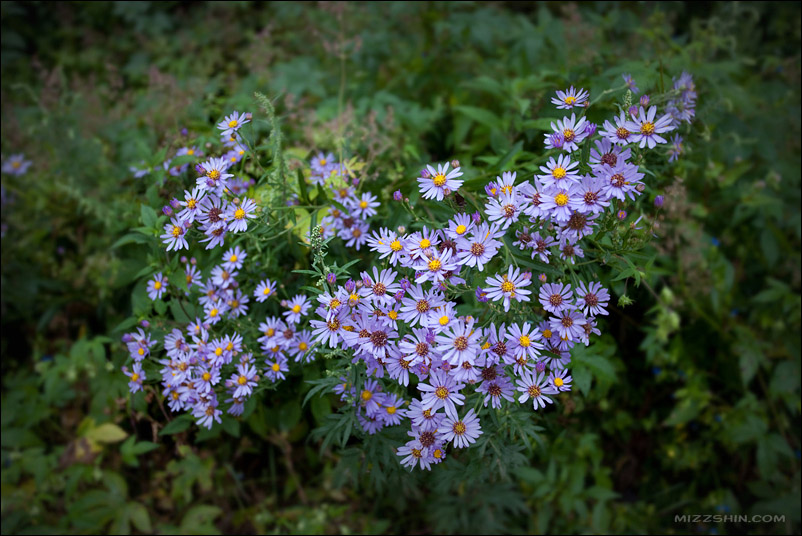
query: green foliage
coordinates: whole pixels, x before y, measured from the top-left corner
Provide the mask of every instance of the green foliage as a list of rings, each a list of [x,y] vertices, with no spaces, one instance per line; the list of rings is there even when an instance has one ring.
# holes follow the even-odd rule
[[[715,532],[796,533],[800,531],[800,239],[800,6],[782,3],[514,5],[459,3],[294,4],[138,2],[61,4],[2,3],[2,157],[21,152],[34,163],[24,177],[4,176],[2,259],[2,516],[4,533],[354,533]],[[506,169],[528,179],[544,163],[543,136],[559,113],[548,103],[554,91],[573,85],[591,90],[590,121],[601,122],[628,98],[620,74],[630,72],[643,93],[658,95],[684,70],[693,73],[699,95],[695,124],[684,131],[684,152],[676,164],[650,163],[646,191],[626,222],[602,221],[606,235],[568,277],[602,279],[616,302],[596,344],[573,353],[574,392],[547,413],[516,408],[483,421],[485,433],[468,453],[456,452],[429,473],[406,472],[392,449],[407,439],[400,429],[367,436],[348,410],[327,393],[340,379],[325,372],[351,360],[338,352],[292,373],[280,388],[261,390],[242,415],[209,432],[198,430],[189,416],[170,415],[157,389],[128,396],[120,336],[148,318],[155,338],[200,314],[183,296],[186,285],[178,258],[161,250],[162,206],[186,184],[160,167],[180,146],[218,143],[211,125],[232,109],[253,110],[254,120],[245,135],[258,156],[246,158],[239,171],[257,181],[250,191],[263,210],[248,244],[267,274],[280,274],[282,295],[326,289],[320,276],[332,270],[341,278],[369,266],[369,254],[347,251],[336,238],[311,252],[305,237],[331,204],[323,189],[306,185],[302,168],[316,150],[334,150],[363,188],[381,197],[381,224],[416,229],[453,211],[420,203],[414,173],[426,162],[459,159],[466,174],[465,191],[476,192]],[[674,523],[674,514],[784,514],[784,523]],[[168,301],[147,299],[146,280],[160,270],[168,276],[172,297]],[[552,278],[560,268],[513,254],[511,261]],[[390,199],[400,188],[418,216]],[[135,180],[128,166],[148,168],[151,174]],[[200,252],[197,265],[206,267],[217,253]],[[658,193],[666,198],[660,211],[651,205]],[[643,231],[628,227],[641,214]],[[300,206],[285,205],[294,192]]]

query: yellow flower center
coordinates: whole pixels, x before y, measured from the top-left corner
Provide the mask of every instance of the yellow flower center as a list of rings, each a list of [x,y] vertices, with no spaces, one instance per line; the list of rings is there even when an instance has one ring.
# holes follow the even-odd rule
[[[465,434],[467,429],[465,424],[461,421],[459,421],[453,424],[453,432],[457,435],[461,435]]]
[[[296,305],[292,307],[293,314],[294,313],[300,313],[301,309],[301,307],[300,305]]]
[[[436,397],[440,399],[446,399],[448,396],[449,392],[447,388],[443,386],[440,386],[436,388],[435,393]]]
[[[245,216],[245,210],[240,207],[235,211],[234,216],[235,219],[240,220],[244,218]]]
[[[552,172],[553,177],[558,180],[563,178],[565,177],[567,173],[565,169],[561,167],[556,167]]]
[[[560,206],[564,206],[568,203],[569,199],[568,195],[567,195],[563,193],[560,193],[555,196],[554,200],[556,205]]]
[[[519,344],[523,347],[529,347],[531,343],[530,338],[526,335],[521,335],[519,338]]]
[[[274,363],[271,367],[271,368],[274,372],[278,372],[280,370],[280,366],[278,363]]]
[[[139,380],[139,376],[137,373],[133,373],[131,377],[131,381],[133,382],[137,382]]]
[[[397,240],[393,240],[395,241],[391,242],[390,247],[392,251],[397,252],[401,250],[402,248],[401,242]]]
[[[238,258],[237,255],[233,255],[229,258],[229,262],[233,263],[237,262]]]
[[[437,259],[432,259],[428,264],[429,270],[432,271],[438,271],[441,267],[441,263],[442,262]]]
[[[361,394],[361,398],[366,401],[370,400],[372,397],[372,392],[368,390],[363,390],[363,392]]]
[[[230,128],[234,128],[237,127],[238,123],[236,120],[231,120],[228,124],[228,125]]]
[[[321,166],[325,166],[327,164],[327,160],[325,159],[321,159],[319,163],[320,163]]]
[[[509,281],[504,281],[501,286],[501,290],[504,292],[509,293],[514,291],[515,287],[513,283]]]
[[[361,209],[365,209],[368,208],[368,202],[363,200],[363,201],[360,202],[359,205]]]
[[[208,372],[204,372],[202,376],[202,378],[203,380],[208,382],[211,378],[211,374]]]
[[[563,379],[559,377],[554,378],[554,382],[555,386],[559,387],[563,385],[564,383]]]
[[[308,346],[306,342],[301,342],[298,347],[300,351],[306,351],[308,348]]]
[[[464,234],[467,229],[468,228],[464,225],[458,225],[456,229],[456,233],[460,235]]]
[[[20,168],[21,166],[21,162],[19,161],[13,161],[12,163],[12,167],[16,169]]]
[[[182,229],[181,228],[177,226],[173,226],[171,233],[173,237],[177,237],[181,235],[182,231]]]
[[[395,414],[396,412],[396,408],[393,406],[388,406],[386,409],[387,413],[391,415]]]
[[[220,347],[219,347],[215,349],[215,352],[214,352],[217,357],[221,356],[223,352],[223,349]]]
[[[576,135],[574,131],[571,129],[567,128],[563,130],[563,135],[565,142],[571,142],[575,139]]]
[[[245,385],[248,381],[246,376],[240,375],[237,381],[238,384],[241,385]]]
[[[551,338],[552,336],[552,331],[549,329],[545,329],[543,332],[543,337],[547,339]]]
[[[220,178],[220,173],[218,170],[214,169],[207,172],[207,176],[212,180],[216,180]]]
[[[439,320],[439,324],[442,326],[444,326],[448,324],[450,320],[448,316],[446,315],[442,315]]]
[[[194,149],[188,149],[187,154],[188,155],[194,155]]]
[[[217,308],[213,308],[209,313],[210,316],[212,317],[216,317],[218,313],[219,312]]]
[[[156,290],[160,290],[162,287],[162,283],[159,281],[155,281],[154,285],[154,289]]]
[[[138,355],[143,356],[145,352],[143,348],[139,348],[138,351]]]
[[[192,209],[196,208],[197,204],[197,202],[194,198],[190,198],[192,199],[187,200],[187,208]]]
[[[434,176],[433,181],[434,185],[438,187],[443,187],[446,183],[446,177],[442,174],[439,173]]]
[[[419,243],[420,247],[423,248],[427,248],[431,246],[431,243],[429,239],[423,238]]]
[[[566,105],[572,105],[576,103],[576,98],[570,95],[565,97],[564,101]]]
[[[655,130],[655,126],[654,123],[650,122],[646,122],[641,125],[640,130],[641,134],[646,135],[650,135],[654,134]]]
[[[271,328],[268,328],[265,333],[268,337],[272,337],[275,333],[275,329]]]
[[[341,306],[341,302],[336,298],[333,298],[329,304],[329,308],[331,309],[335,309]]]
[[[397,311],[393,310],[392,310],[388,312],[387,315],[390,319],[395,320],[397,319],[398,315]]]

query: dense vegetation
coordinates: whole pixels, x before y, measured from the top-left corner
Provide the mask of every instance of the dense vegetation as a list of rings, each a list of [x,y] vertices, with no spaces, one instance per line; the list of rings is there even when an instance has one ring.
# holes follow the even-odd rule
[[[79,532],[465,533],[606,532],[798,533],[800,529],[800,284],[800,5],[789,3],[328,3],[172,2],[2,3],[2,529],[4,533]],[[369,227],[420,231],[425,222],[446,222],[455,212],[484,210],[485,185],[510,170],[527,181],[557,152],[546,145],[552,122],[566,115],[549,101],[571,85],[591,92],[587,118],[599,125],[645,93],[662,111],[681,73],[691,73],[697,95],[694,122],[683,124],[675,160],[662,147],[643,156],[644,192],[604,222],[611,240],[587,247],[587,264],[574,268],[510,255],[536,276],[598,278],[610,291],[609,315],[599,318],[600,335],[571,352],[574,390],[538,412],[516,405],[494,417],[482,412],[483,438],[427,471],[403,468],[395,450],[408,439],[402,426],[367,434],[331,388],[345,369],[364,382],[364,367],[347,368],[351,356],[337,350],[301,367],[292,361],[283,383],[259,387],[242,414],[207,429],[168,409],[155,363],[142,390],[129,393],[131,358],[120,338],[144,326],[158,339],[203,312],[183,300],[184,254],[207,276],[233,241],[209,251],[192,235],[189,251],[167,252],[160,236],[172,217],[159,212],[194,183],[196,158],[178,149],[192,147],[209,157],[222,155],[217,125],[235,110],[253,113],[245,132],[248,155],[238,164],[241,192],[260,207],[248,233],[237,241],[250,255],[248,291],[268,277],[287,299],[325,288],[319,277],[335,271],[339,285],[380,263],[366,245],[357,250],[335,237],[321,248],[312,231],[338,205],[324,184],[315,185],[310,165],[319,152],[330,153],[381,203]],[[426,164],[457,161],[463,173],[461,193],[439,204],[422,198],[417,180]],[[508,266],[502,263],[481,274],[459,298],[460,315],[500,314],[473,289]],[[149,299],[149,281],[163,272],[169,285],[165,299]],[[280,316],[285,307],[250,300],[253,311]],[[679,523],[675,515],[717,514]],[[626,73],[640,92],[627,94]],[[29,165],[11,165],[20,153]]]

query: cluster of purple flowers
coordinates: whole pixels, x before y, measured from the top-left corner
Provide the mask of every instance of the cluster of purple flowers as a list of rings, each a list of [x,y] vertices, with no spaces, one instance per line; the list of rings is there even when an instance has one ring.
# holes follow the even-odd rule
[[[380,206],[378,198],[369,192],[358,194],[357,189],[358,182],[355,178],[349,182],[346,167],[336,161],[333,153],[325,154],[321,151],[311,161],[312,174],[310,180],[313,184],[329,188],[331,195],[345,210],[335,205],[331,206],[328,214],[322,220],[320,225],[324,239],[337,236],[344,240],[347,247],[354,247],[357,251],[364,245],[368,237],[369,229],[369,219],[377,214],[376,208]]]

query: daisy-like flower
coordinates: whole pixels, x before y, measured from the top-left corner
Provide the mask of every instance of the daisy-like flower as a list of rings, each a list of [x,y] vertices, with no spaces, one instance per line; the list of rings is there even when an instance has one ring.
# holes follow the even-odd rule
[[[247,256],[247,253],[238,246],[230,249],[223,255],[223,266],[227,271],[232,272],[241,268],[244,260]]]
[[[575,257],[584,258],[584,253],[581,247],[577,244],[570,244],[567,240],[562,239],[559,244],[560,255],[559,255],[561,259],[575,264]]]
[[[385,425],[397,425],[401,423],[405,415],[400,410],[404,407],[405,401],[397,395],[388,393],[385,397],[381,405],[381,410],[379,413],[381,419]]]
[[[395,341],[398,337],[398,333],[385,325],[384,323],[372,318],[363,327],[359,332],[357,340],[361,351],[368,353],[377,358],[381,358],[385,357],[388,348],[395,345]]]
[[[532,251],[531,256],[533,259],[537,256],[543,262],[548,264],[551,253],[550,248],[557,244],[554,238],[548,235],[541,236],[539,232],[535,232],[532,237]]]
[[[543,349],[543,345],[538,342],[539,334],[537,329],[533,327],[526,321],[521,328],[516,324],[511,324],[509,330],[505,335],[508,341],[507,345],[511,350],[515,358],[526,357],[530,359],[537,359],[540,355],[539,349]]]
[[[237,367],[237,372],[232,375],[229,381],[229,385],[235,388],[233,395],[234,398],[241,398],[250,396],[257,384],[258,377],[256,369],[253,365],[247,364],[239,364]]]
[[[503,192],[496,198],[491,198],[485,207],[485,212],[489,220],[498,224],[502,230],[506,230],[511,225],[517,221],[522,211],[521,199],[516,190],[514,190],[510,193]]]
[[[272,359],[269,358],[265,360],[266,369],[265,370],[265,376],[273,382],[286,379],[285,372],[286,374],[289,370],[287,357],[279,353]]]
[[[620,160],[614,167],[606,166],[600,169],[601,173],[600,175],[604,183],[603,194],[609,198],[614,197],[624,202],[627,196],[634,200],[636,196],[641,194],[636,190],[645,174],[639,172],[638,166]]]
[[[557,121],[556,123],[550,123],[554,132],[562,135],[562,149],[570,153],[578,149],[578,144],[582,142],[587,136],[586,127],[588,121],[583,117],[577,121],[575,112],[570,118],[566,117]],[[551,138],[551,134],[545,134],[545,145],[547,149],[557,148],[554,142]]]
[[[334,164],[336,164],[335,155],[332,153],[324,154],[323,152],[319,152],[311,161],[311,168],[314,174],[321,175],[328,175],[329,168]]]
[[[598,215],[586,214],[576,211],[571,214],[568,220],[560,229],[559,236],[566,239],[572,243],[576,243],[580,239],[593,233],[593,226]]]
[[[577,185],[572,183],[561,187],[552,187],[545,191],[542,198],[541,209],[549,214],[553,220],[560,223],[565,222],[570,218],[571,212],[570,203],[571,199],[577,195]]]
[[[293,324],[297,324],[302,316],[306,316],[308,311],[311,306],[306,296],[298,294],[289,301],[286,306],[288,310],[282,313],[286,318],[286,321]]]
[[[254,291],[254,296],[257,302],[263,302],[271,296],[275,294],[276,285],[270,279],[266,279],[259,283],[259,284]]]
[[[414,268],[418,273],[415,282],[419,284],[425,281],[431,281],[433,285],[442,282],[445,278],[446,273],[457,269],[457,263],[452,258],[452,251],[449,249],[445,249],[440,252],[434,251],[429,259],[421,259],[415,264]]]
[[[419,185],[419,189],[424,199],[435,199],[441,202],[446,194],[458,190],[462,185],[464,181],[457,178],[463,175],[458,166],[449,172],[449,163],[438,164],[436,171],[432,165],[427,165],[428,175],[417,178]]]
[[[205,402],[198,402],[193,408],[193,417],[197,419],[196,424],[210,429],[215,421],[219,424],[221,420],[222,411],[217,409],[218,403],[217,398],[212,398]]]
[[[465,387],[465,384],[459,383],[450,375],[446,371],[440,370],[434,370],[429,377],[429,384],[419,383],[417,388],[424,393],[422,399],[423,407],[434,412],[441,408],[445,408],[446,415],[455,419],[457,418],[457,414],[456,405],[463,405],[465,396],[458,392]]]
[[[571,387],[572,377],[568,373],[567,369],[562,369],[560,370],[553,370],[550,374],[548,380],[555,390],[561,392],[571,391]]]
[[[540,167],[542,174],[538,175],[542,182],[543,186],[548,187],[553,186],[562,187],[572,182],[578,182],[580,178],[578,174],[578,162],[573,162],[569,155],[559,155],[557,159],[551,157],[546,165]]]
[[[255,213],[257,206],[254,201],[246,197],[239,204],[235,203],[230,204],[227,212],[228,230],[232,232],[241,232],[246,230],[248,224],[247,220],[255,217]]]
[[[418,399],[413,399],[410,405],[409,409],[405,410],[404,415],[412,421],[413,427],[418,428],[422,431],[428,431],[432,432],[436,431],[445,416],[443,413],[437,413],[430,408],[426,408],[422,401]]]
[[[504,171],[501,177],[497,176],[496,182],[490,184],[495,184],[496,188],[498,188],[498,194],[490,196],[493,197],[503,194],[512,195],[519,187],[515,187],[515,183],[517,172]]]
[[[627,123],[629,122],[624,111],[621,111],[619,115],[614,117],[615,125],[611,124],[609,120],[605,120],[600,134],[612,143],[620,145],[626,145],[634,140],[634,132],[628,128]]]
[[[428,313],[432,310],[443,305],[445,301],[440,293],[433,289],[425,292],[419,284],[410,288],[406,295],[402,300],[401,312],[399,318],[411,326],[420,325],[424,327],[428,317]]]
[[[368,236],[369,228],[368,224],[362,220],[354,220],[351,226],[340,231],[339,235],[345,242],[346,247],[353,247],[358,251],[366,241]]]
[[[612,167],[616,165],[619,160],[628,160],[631,156],[631,149],[614,144],[608,138],[603,138],[595,141],[595,147],[591,149],[590,154],[589,162],[594,169],[600,166],[608,166]]]
[[[586,287],[584,282],[580,282],[579,286],[576,290],[576,306],[586,315],[592,316],[603,315],[607,315],[608,311],[605,309],[610,299],[610,293],[598,282],[589,282]]]
[[[188,243],[185,237],[186,231],[185,222],[180,219],[173,217],[170,224],[165,224],[164,229],[164,234],[160,236],[164,244],[168,245],[167,251],[183,249],[189,249]]]
[[[12,154],[2,165],[2,172],[9,175],[20,176],[26,173],[32,163],[31,161],[25,159],[24,154]]]
[[[657,110],[657,106],[651,106],[647,112],[641,105],[638,110],[638,115],[626,123],[625,127],[633,133],[632,141],[639,144],[640,149],[648,146],[649,150],[653,148],[658,144],[666,143],[666,140],[658,134],[670,131],[675,129],[672,118],[668,113],[655,120]]]
[[[445,442],[449,441],[453,441],[453,445],[457,448],[466,448],[476,442],[477,438],[482,435],[481,424],[473,409],[470,409],[466,415],[460,420],[455,414],[446,418],[438,429],[438,439]]]
[[[466,236],[473,228],[475,224],[471,216],[467,214],[461,213],[454,216],[448,223],[448,227],[445,231],[446,236],[451,239],[457,241],[462,237]]]
[[[571,198],[569,202],[569,207],[573,210],[585,214],[598,214],[604,211],[610,204],[609,197],[605,192],[605,183],[602,178],[592,175],[585,175],[579,184],[575,187],[576,195]]]
[[[523,393],[518,399],[518,403],[524,403],[531,398],[533,402],[534,409],[545,408],[546,405],[554,402],[546,395],[554,395],[558,392],[545,377],[545,373],[524,372],[518,382],[517,390]]]
[[[243,315],[247,314],[248,308],[247,304],[249,300],[247,296],[243,294],[241,290],[237,290],[227,301],[228,309],[228,313],[233,319]]]
[[[373,266],[373,278],[366,272],[362,272],[363,283],[364,287],[367,291],[367,298],[377,305],[394,303],[394,295],[401,288],[399,283],[396,282],[397,273],[391,269],[386,269],[379,272],[378,268]]]
[[[132,394],[144,389],[143,388],[143,383],[146,378],[145,372],[142,369],[141,364],[137,362],[133,364],[133,368],[130,372],[126,366],[122,368],[123,373],[130,378],[128,385],[129,389]]]
[[[409,467],[411,472],[420,461],[422,469],[424,465],[422,461],[427,454],[427,449],[423,447],[418,439],[412,439],[402,446],[398,448],[396,455],[403,457],[400,463],[405,467]]]
[[[572,341],[579,340],[582,334],[583,328],[587,321],[585,317],[578,311],[566,309],[560,312],[557,317],[553,317],[549,319],[552,331],[558,334],[560,338],[572,340]]]
[[[440,354],[434,345],[433,341],[428,338],[429,330],[425,328],[412,328],[412,333],[406,334],[399,344],[400,355],[406,360],[407,364],[405,368],[413,367],[419,363],[429,363],[433,360],[440,358]]]
[[[677,160],[680,155],[684,152],[683,143],[683,138],[676,132],[671,139],[671,146],[668,150],[669,160],[667,161],[672,162]]]
[[[293,340],[293,344],[289,347],[288,351],[294,358],[296,362],[304,361],[304,362],[309,363],[315,360],[313,354],[309,352],[312,345],[312,333],[308,330],[304,330],[298,333],[297,333]]]
[[[532,292],[523,288],[531,284],[531,280],[520,273],[520,268],[509,266],[507,274],[493,275],[486,280],[487,291],[487,297],[495,301],[502,300],[505,312],[509,311],[511,298],[517,301],[530,301],[529,294]]]
[[[440,238],[436,231],[429,230],[425,225],[422,230],[423,231],[412,233],[407,240],[406,246],[409,252],[409,261],[407,264],[411,267],[415,260],[422,259],[428,259],[435,250],[440,242]],[[404,263],[402,258],[402,265]]]
[[[214,224],[209,224],[203,227],[203,230],[206,237],[199,241],[202,243],[207,242],[206,249],[208,250],[223,245],[227,232],[225,224],[222,222]]]
[[[230,272],[221,265],[213,268],[211,275],[211,280],[214,285],[221,288],[226,288],[234,282],[238,272]]]
[[[227,180],[234,176],[226,172],[229,167],[228,162],[223,158],[211,158],[211,159],[199,165],[203,175],[196,180],[197,187],[203,190],[211,192],[221,196],[226,188]]]
[[[481,329],[474,329],[474,320],[465,321],[459,319],[440,334],[436,335],[435,340],[438,346],[438,350],[442,353],[442,359],[453,366],[461,366],[465,361],[473,364],[481,349],[479,342],[482,334]]]
[[[552,283],[541,286],[538,297],[541,304],[545,310],[551,313],[557,314],[564,310],[572,307],[573,295],[571,284]]]
[[[309,324],[313,329],[313,336],[315,343],[322,345],[327,345],[331,348],[335,348],[342,338],[344,333],[348,333],[343,328],[348,318],[344,308],[340,308],[336,314],[330,316],[327,320],[323,321],[312,319]],[[320,307],[317,312],[321,316],[325,317],[325,313],[321,314]]]
[[[236,132],[243,125],[250,122],[251,117],[250,113],[242,114],[235,110],[233,113],[225,117],[226,118],[217,125],[218,129],[222,130],[221,136],[230,136]]]
[[[377,207],[381,204],[377,201],[377,197],[368,192],[362,194],[361,199],[351,201],[346,205],[354,216],[362,219],[366,219],[377,214],[375,207]]]
[[[205,323],[210,324],[208,325],[213,325],[220,321],[223,313],[227,312],[227,305],[223,302],[211,302],[204,305]]]
[[[409,254],[405,249],[406,237],[398,237],[398,234],[385,228],[381,228],[378,232],[374,231],[367,239],[367,243],[371,251],[376,251],[380,253],[379,258],[381,259],[389,256],[388,262],[394,267],[403,255]]]
[[[154,279],[148,281],[147,290],[149,298],[154,301],[161,298],[166,289],[168,285],[166,278],[165,279],[163,275],[160,271],[159,273],[155,274]]]
[[[631,75],[627,73],[623,73],[622,76],[628,89],[635,94],[639,93],[639,89]]]
[[[678,97],[670,99],[666,105],[666,111],[672,118],[673,123],[676,127],[683,121],[690,123],[695,115],[695,109],[697,94],[695,90],[695,84],[691,75],[687,72],[683,71],[679,79],[674,81],[673,89],[679,92]]]
[[[184,191],[185,195],[184,201],[180,201],[180,205],[185,208],[178,213],[178,217],[183,220],[191,223],[195,221],[196,214],[200,207],[200,203],[206,195],[206,191],[196,186],[191,192],[186,190]]]
[[[557,97],[552,97],[551,102],[559,109],[571,109],[576,106],[587,106],[588,103],[589,93],[585,90],[581,88],[577,90],[572,86],[565,91],[558,90],[556,93]]]
[[[483,382],[476,388],[476,392],[485,394],[483,402],[484,407],[491,403],[492,408],[497,409],[501,407],[502,399],[513,402],[514,387],[508,377],[504,373],[503,367],[498,366],[490,366],[482,370],[481,375]]]
[[[433,331],[435,335],[440,333],[446,329],[456,321],[458,316],[456,309],[456,304],[453,302],[446,302],[443,306],[431,311],[428,316],[427,323],[429,329]]]

